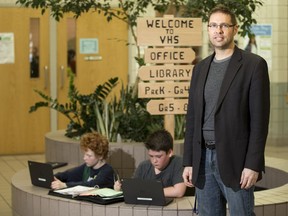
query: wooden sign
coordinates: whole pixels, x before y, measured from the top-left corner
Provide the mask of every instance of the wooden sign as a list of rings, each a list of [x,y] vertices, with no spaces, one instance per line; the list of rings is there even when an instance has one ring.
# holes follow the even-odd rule
[[[138,83],[138,97],[141,98],[156,98],[175,97],[188,97],[190,82],[166,82],[168,83],[162,82],[158,82],[160,83]]]
[[[187,112],[188,103],[188,99],[164,99],[162,100],[150,100],[147,104],[147,111],[152,115],[157,115],[176,114],[186,114]]]
[[[170,80],[190,80],[192,76],[193,65],[155,65],[153,66],[144,66],[140,67],[138,71],[138,75],[142,80],[147,81],[157,80],[161,81]]]
[[[141,46],[202,46],[202,22],[201,18],[177,18],[171,17],[165,18],[137,18],[137,44]]]
[[[147,63],[192,63],[195,57],[195,52],[190,48],[149,48],[144,50],[144,61]]]

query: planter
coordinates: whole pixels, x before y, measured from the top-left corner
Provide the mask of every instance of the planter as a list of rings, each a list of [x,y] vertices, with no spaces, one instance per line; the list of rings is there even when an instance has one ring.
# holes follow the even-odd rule
[[[123,178],[127,177],[131,177],[136,167],[144,160],[148,159],[147,151],[143,143],[136,142],[132,142],[116,143],[111,142],[109,145],[109,157],[107,161],[119,174]],[[64,135],[65,131],[57,131],[55,132],[50,132],[45,135],[45,145],[46,149],[45,153],[46,161],[56,161],[58,162],[63,161],[76,166],[83,163],[83,154],[80,148],[79,141],[75,140],[69,138]],[[174,153],[178,155],[182,155],[183,151],[183,141],[176,141],[174,144]]]

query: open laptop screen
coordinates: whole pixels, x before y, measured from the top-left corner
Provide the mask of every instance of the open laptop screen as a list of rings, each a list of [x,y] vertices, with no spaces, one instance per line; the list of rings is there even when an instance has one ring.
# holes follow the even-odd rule
[[[50,190],[51,186],[51,183],[54,179],[53,168],[51,164],[44,163],[32,161],[28,161],[29,172],[30,172],[31,183],[36,186],[40,187],[49,188]]]
[[[154,180],[145,180],[137,178],[127,178],[122,180],[122,187],[124,198],[125,203],[132,204],[154,205],[160,206],[164,206],[168,204],[173,201],[173,198],[165,198],[162,183],[158,181]]]

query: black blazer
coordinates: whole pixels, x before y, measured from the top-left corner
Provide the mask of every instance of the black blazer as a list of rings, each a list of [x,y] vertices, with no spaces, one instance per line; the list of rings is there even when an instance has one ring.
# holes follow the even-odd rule
[[[236,46],[227,69],[220,91],[215,113],[215,135],[217,158],[220,174],[224,184],[229,187],[235,188],[239,188],[241,175],[243,168],[249,168],[260,173],[258,180],[261,180],[261,172],[265,170],[264,153],[265,145],[268,132],[270,105],[270,90],[267,64],[265,60],[259,56],[246,52]],[[184,145],[183,166],[193,166],[192,183],[198,187],[196,182],[198,175],[203,141],[202,130],[204,110],[204,88],[211,61],[213,60],[215,53],[198,63],[194,68],[189,93],[188,109],[186,119],[186,128]]]

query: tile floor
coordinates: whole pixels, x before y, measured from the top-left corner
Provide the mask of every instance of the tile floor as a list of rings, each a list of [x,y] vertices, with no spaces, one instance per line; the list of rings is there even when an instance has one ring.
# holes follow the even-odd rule
[[[27,160],[33,160],[43,162],[46,160],[44,154],[37,154],[33,155],[20,155],[4,156],[0,156],[0,216],[12,216],[11,201],[11,179],[14,174],[20,170],[27,167]],[[274,147],[267,146],[266,151],[266,156],[280,158],[287,159],[287,167],[288,165],[288,146]]]
[[[39,154],[35,155],[20,155],[4,156],[0,156],[0,215],[3,216],[11,216],[13,215],[11,207],[11,179],[14,174],[20,170],[21,170],[27,167],[27,160],[33,160],[43,162],[45,161],[45,157],[44,154]]]

